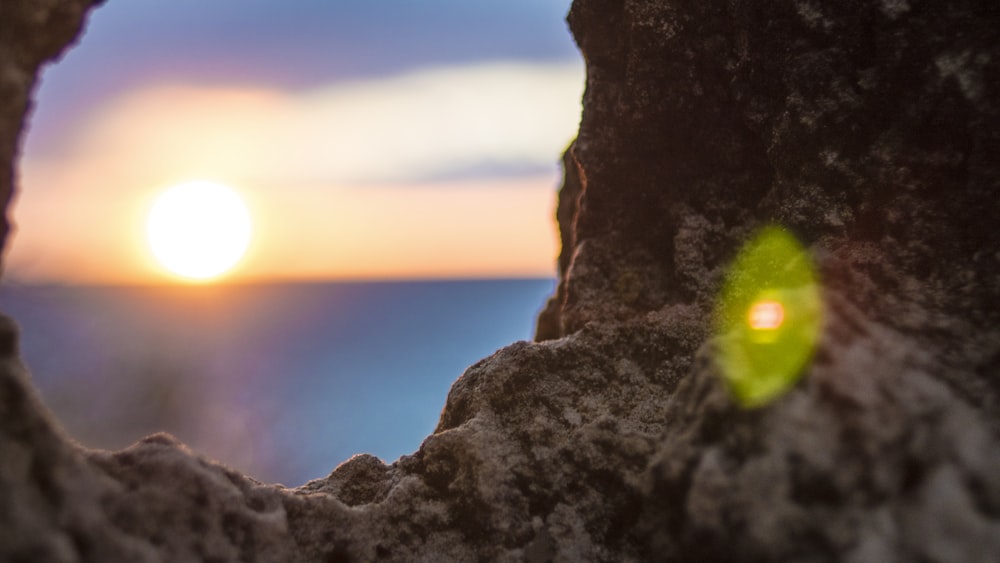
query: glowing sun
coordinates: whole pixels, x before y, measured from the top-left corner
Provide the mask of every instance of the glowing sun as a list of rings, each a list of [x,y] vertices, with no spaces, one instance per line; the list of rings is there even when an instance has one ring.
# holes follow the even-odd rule
[[[153,254],[166,269],[179,276],[195,280],[206,280],[220,276],[236,265],[247,249],[251,234],[250,215],[244,203],[234,191],[224,185],[202,181],[196,181],[178,185],[161,194],[153,204],[147,222],[148,241]]]

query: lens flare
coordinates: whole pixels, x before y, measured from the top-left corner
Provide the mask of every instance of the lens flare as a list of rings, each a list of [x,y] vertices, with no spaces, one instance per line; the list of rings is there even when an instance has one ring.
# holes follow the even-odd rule
[[[734,397],[742,406],[750,408],[762,406],[782,395],[797,382],[813,354],[821,329],[821,302],[819,286],[812,261],[806,249],[786,230],[773,226],[764,229],[744,246],[730,267],[716,311],[716,333],[720,337],[716,360]]]

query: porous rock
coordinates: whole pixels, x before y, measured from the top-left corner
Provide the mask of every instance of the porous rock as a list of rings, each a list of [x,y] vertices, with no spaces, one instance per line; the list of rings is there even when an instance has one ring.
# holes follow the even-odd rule
[[[513,344],[467,369],[451,389],[437,429],[415,453],[388,465],[370,455],[355,456],[323,478],[293,489],[257,482],[191,452],[168,435],[154,435],[121,452],[88,451],[66,437],[35,396],[17,356],[15,325],[0,325],[0,560],[9,561],[857,561],[995,561],[1000,549],[1000,242],[995,230],[1000,162],[1000,13],[987,0],[938,3],[905,0],[710,2],[576,0],[568,19],[587,64],[587,87],[579,136],[564,158],[566,172],[557,215],[563,240],[558,289],[539,319],[537,341]],[[824,324],[817,350],[800,383],[773,403],[751,411],[738,407],[720,380],[709,318],[727,263],[756,229],[771,222],[785,226],[809,248],[823,280]],[[2,0],[0,44],[3,164],[9,172],[36,67],[70,40],[88,2],[57,0],[29,4]]]

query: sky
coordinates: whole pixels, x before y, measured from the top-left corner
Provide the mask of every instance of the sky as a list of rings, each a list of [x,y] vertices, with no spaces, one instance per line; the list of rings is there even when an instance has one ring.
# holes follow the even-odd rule
[[[111,0],[92,14],[82,42],[43,73],[22,156],[13,218],[17,229],[5,260],[5,278],[27,283],[156,283],[176,279],[154,260],[145,239],[145,222],[153,201],[164,189],[193,179],[228,184],[246,200],[254,226],[249,251],[228,278],[235,281],[516,277],[552,277],[558,247],[554,214],[560,155],[577,131],[584,80],[583,63],[563,20],[571,0],[426,1],[216,0]]]

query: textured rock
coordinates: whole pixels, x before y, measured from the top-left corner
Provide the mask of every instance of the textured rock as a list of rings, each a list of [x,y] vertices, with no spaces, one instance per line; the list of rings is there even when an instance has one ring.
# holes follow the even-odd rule
[[[416,452],[388,466],[372,456],[357,455],[324,478],[294,489],[265,485],[202,458],[166,435],[155,435],[121,452],[85,451],[64,436],[35,397],[17,357],[15,326],[0,326],[0,561],[645,561],[995,561],[1000,549],[1000,281],[1000,238],[995,233],[1000,175],[1000,14],[989,1],[934,4],[912,0],[732,2],[576,1],[568,19],[587,62],[588,82],[579,137],[565,156],[566,177],[558,212],[563,243],[558,290],[539,320],[538,342],[515,344],[472,366],[453,385],[437,429]],[[825,326],[812,362],[794,390],[763,409],[739,409],[719,379],[709,317],[728,262],[757,227],[784,224],[811,249],[824,282]],[[18,3],[1,0],[0,73],[3,83],[3,157],[12,156],[34,71],[71,37],[84,2]]]

